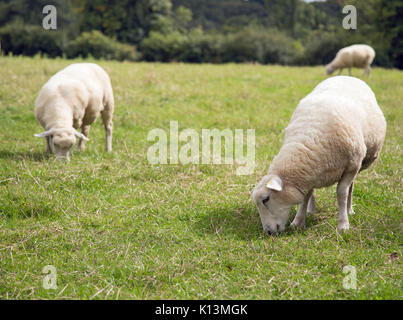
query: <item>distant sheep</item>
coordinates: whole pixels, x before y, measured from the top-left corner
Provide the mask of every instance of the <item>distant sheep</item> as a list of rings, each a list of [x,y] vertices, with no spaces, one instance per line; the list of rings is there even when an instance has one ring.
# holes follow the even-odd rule
[[[95,121],[100,113],[106,134],[106,145],[105,147],[108,152],[112,150],[112,119],[114,108],[114,102],[113,93],[109,76],[100,66],[90,63],[78,63],[71,65],[60,71],[50,78],[40,91],[35,103],[35,116],[39,122],[46,131],[40,134],[35,134],[36,137],[46,138],[47,144],[45,152],[54,152],[57,157],[69,160],[72,149],[76,141],[76,137],[79,138],[78,149],[84,151],[91,124]],[[81,128],[82,134],[76,130]]]
[[[328,75],[332,74],[336,69],[340,69],[339,74],[340,75],[344,67],[349,69],[349,75],[351,76],[351,67],[361,68],[365,68],[364,73],[369,76],[371,69],[371,65],[375,57],[375,52],[373,48],[367,45],[361,44],[357,44],[339,50],[332,62],[326,65],[326,70]]]
[[[349,230],[349,223],[347,213],[353,214],[352,201],[353,183],[359,171],[366,169],[378,157],[382,147],[386,131],[386,124],[384,116],[377,103],[374,93],[363,81],[353,77],[337,76],[328,79],[320,83],[311,93],[301,100],[293,114],[289,124],[285,131],[284,143],[279,152],[274,158],[267,173],[253,191],[253,199],[259,211],[263,228],[268,234],[283,232],[288,219],[290,210],[293,205],[300,204],[299,209],[291,225],[295,227],[304,227],[306,212],[313,212],[315,208],[314,189],[330,186],[337,182],[337,196],[339,209],[338,224],[338,231]]]

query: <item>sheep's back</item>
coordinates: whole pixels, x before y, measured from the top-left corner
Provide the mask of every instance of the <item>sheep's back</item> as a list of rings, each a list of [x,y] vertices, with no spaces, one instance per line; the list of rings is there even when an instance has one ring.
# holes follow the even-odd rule
[[[365,82],[353,77],[339,76],[327,79],[318,85],[311,93],[301,100],[292,117],[288,126],[286,136],[292,137],[305,134],[310,135],[311,131],[324,136],[344,131],[351,134],[355,133],[361,135],[365,143],[371,143],[370,138],[372,135],[383,136],[386,127],[386,123],[383,115],[378,105],[374,94]]]
[[[375,57],[375,52],[373,48],[367,45],[361,44],[356,44],[342,49],[338,52],[335,59],[337,64],[341,66],[347,67],[351,67],[364,68],[372,63]]]
[[[60,71],[50,78],[41,89],[36,100],[35,107],[35,114],[37,118],[43,126],[53,122],[59,122],[68,117],[78,120],[82,120],[87,111],[96,115],[103,109],[103,102],[105,95],[111,91],[111,86],[109,77],[103,69],[96,64],[88,63],[81,63],[79,64],[72,64]]]
[[[361,80],[351,77],[338,76],[330,78],[319,84],[311,93],[301,100],[291,118],[290,122],[285,131],[284,143],[277,157],[278,166],[282,166],[282,163],[292,163],[296,166],[304,167],[296,170],[295,177],[302,172],[309,173],[311,181],[318,187],[331,185],[340,178],[344,171],[361,165],[362,159],[368,157],[368,152],[378,154],[384,138],[386,126],[384,118],[371,89]]]

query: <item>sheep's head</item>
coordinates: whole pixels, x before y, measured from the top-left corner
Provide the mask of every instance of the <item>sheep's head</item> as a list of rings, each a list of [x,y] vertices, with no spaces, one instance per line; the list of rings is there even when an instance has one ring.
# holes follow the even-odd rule
[[[331,64],[329,64],[325,66],[327,75],[331,75],[335,70],[335,68],[333,68]]]
[[[55,154],[58,159],[62,159],[69,160],[72,149],[76,141],[76,137],[81,139],[88,140],[85,136],[73,128],[55,128],[44,132],[40,134],[35,134],[36,137],[47,138],[51,151]]]
[[[300,202],[303,197],[298,190],[291,186],[284,186],[282,179],[278,176],[269,174],[264,177],[255,188],[252,195],[254,201],[258,209],[265,234],[278,234],[284,231],[288,220],[291,207]]]

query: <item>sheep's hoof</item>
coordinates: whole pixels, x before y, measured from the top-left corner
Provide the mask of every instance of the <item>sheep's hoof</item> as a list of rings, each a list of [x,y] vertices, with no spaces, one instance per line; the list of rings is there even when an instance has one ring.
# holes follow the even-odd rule
[[[293,221],[290,225],[291,229],[295,230],[298,229],[305,229],[306,227],[305,223],[300,223],[298,224],[294,222]]]
[[[81,152],[85,151],[86,147],[86,145],[82,140],[78,143],[77,147],[77,151],[79,152]]]
[[[349,225],[347,222],[346,224],[340,225],[337,227],[337,230],[339,234],[346,233],[349,231]]]

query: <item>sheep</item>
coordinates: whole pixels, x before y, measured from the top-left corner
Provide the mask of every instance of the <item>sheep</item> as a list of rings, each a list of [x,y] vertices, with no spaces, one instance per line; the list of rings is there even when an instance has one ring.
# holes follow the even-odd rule
[[[292,116],[289,124],[285,130],[284,142],[279,152],[273,159],[268,172],[256,186],[252,194],[253,199],[258,209],[264,231],[269,234],[277,234],[285,230],[285,226],[292,206],[299,204],[299,208],[295,217],[291,224],[292,228],[305,227],[305,218],[307,211],[311,213],[315,210],[315,199],[314,190],[318,188],[327,187],[337,183],[337,197],[339,209],[337,232],[342,232],[349,229],[348,214],[353,214],[352,197],[354,180],[360,171],[368,168],[378,157],[382,147],[386,131],[386,123],[382,112],[377,103],[374,93],[364,82],[354,77],[342,76],[336,76],[322,82],[308,95],[300,101]]]
[[[35,134],[36,137],[45,138],[47,142],[45,152],[48,153],[53,152],[57,158],[69,160],[72,149],[76,141],[76,137],[79,138],[78,150],[82,152],[85,148],[85,141],[88,141],[90,126],[96,119],[100,113],[106,134],[106,140],[105,147],[107,152],[112,151],[112,133],[113,127],[112,118],[114,110],[114,98],[110,79],[108,75],[99,65],[91,63],[76,63],[70,65],[57,73],[49,79],[47,83],[41,88],[35,103],[35,117],[45,130],[45,132],[39,134]],[[81,128],[81,133],[76,130]]]
[[[332,62],[326,65],[326,71],[328,75],[332,74],[336,69],[340,69],[338,74],[340,75],[344,67],[349,69],[349,75],[351,76],[351,67],[364,68],[364,75],[370,75],[371,65],[375,57],[375,52],[373,48],[367,45],[361,44],[355,44],[357,45],[352,45],[339,50]]]

